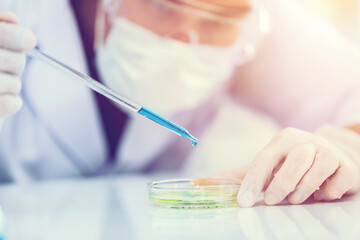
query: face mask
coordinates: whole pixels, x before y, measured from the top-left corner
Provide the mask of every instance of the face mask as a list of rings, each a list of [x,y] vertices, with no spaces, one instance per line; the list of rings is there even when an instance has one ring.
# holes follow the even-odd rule
[[[167,115],[192,109],[198,106],[209,98],[231,74],[240,51],[234,47],[223,48],[194,44],[186,44],[175,40],[162,38],[154,33],[123,18],[116,18],[106,42],[103,46],[98,47],[96,61],[101,78],[106,85],[132,100],[162,115]]]

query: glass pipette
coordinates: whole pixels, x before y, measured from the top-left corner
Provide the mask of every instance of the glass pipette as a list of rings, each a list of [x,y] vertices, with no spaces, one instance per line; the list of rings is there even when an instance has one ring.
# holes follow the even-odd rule
[[[35,49],[28,51],[28,55],[36,59],[42,60],[44,62],[54,67],[64,73],[66,73],[73,79],[78,80],[93,90],[117,103],[122,107],[129,110],[136,112],[168,129],[181,136],[190,139],[192,142],[193,146],[197,146],[198,140],[191,135],[186,129],[180,126],[175,124],[168,120],[156,114],[142,106],[132,101],[88,76],[55,59],[35,48]]]

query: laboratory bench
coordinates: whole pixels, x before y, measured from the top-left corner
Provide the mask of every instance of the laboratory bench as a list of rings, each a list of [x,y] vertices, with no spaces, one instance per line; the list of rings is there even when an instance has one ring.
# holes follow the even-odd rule
[[[5,233],[5,240],[72,240],[104,240],[117,239],[121,240],[182,239],[190,240],[213,239],[257,239],[360,239],[360,199],[359,195],[348,197],[338,201],[323,203],[307,202],[306,204],[293,206],[285,203],[279,206],[265,206],[261,198],[254,207],[245,209],[235,208],[213,209],[167,209],[154,207],[148,198],[147,183],[153,180],[160,180],[159,176],[126,175],[95,178],[79,179],[55,180],[23,184],[8,184],[0,186],[0,205],[4,211],[1,220],[1,230]]]

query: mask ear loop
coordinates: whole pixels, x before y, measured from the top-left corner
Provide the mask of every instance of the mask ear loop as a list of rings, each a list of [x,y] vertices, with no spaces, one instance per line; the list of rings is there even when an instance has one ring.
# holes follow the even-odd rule
[[[245,20],[247,25],[249,25],[244,28],[246,33],[244,41],[240,41],[241,48],[241,52],[236,60],[236,66],[243,65],[253,60],[257,57],[258,52],[261,47],[269,34],[272,32],[273,28],[272,23],[272,19],[270,11],[267,7],[259,4],[255,8],[254,12],[250,14],[252,14],[249,19]],[[254,22],[257,27],[256,31],[253,28]],[[251,27],[251,32],[247,31],[249,27]]]
[[[198,33],[194,30],[192,29],[188,29],[187,32],[189,39],[190,43],[196,45],[200,44],[199,43],[199,37]]]
[[[113,24],[116,17],[116,13],[119,6],[121,2],[121,0],[102,0],[102,1],[98,3],[97,10],[95,28],[95,36],[94,47],[95,51],[99,49],[103,46],[105,45],[106,35],[107,24],[113,25],[111,24]]]

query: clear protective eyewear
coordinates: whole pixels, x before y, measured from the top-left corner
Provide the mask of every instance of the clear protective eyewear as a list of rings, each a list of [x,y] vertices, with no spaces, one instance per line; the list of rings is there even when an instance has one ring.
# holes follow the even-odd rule
[[[247,55],[254,55],[256,51],[257,46],[271,30],[271,21],[269,11],[259,1],[243,0],[239,1],[209,0],[102,0],[103,20],[98,22],[97,31],[97,37],[101,36],[100,43],[106,38],[106,33],[111,26],[111,21],[117,17],[123,17],[155,33],[159,36],[176,40],[186,43],[209,45],[224,47],[232,46],[237,44],[242,46],[242,51],[247,51]],[[109,23],[104,28],[104,22]]]

